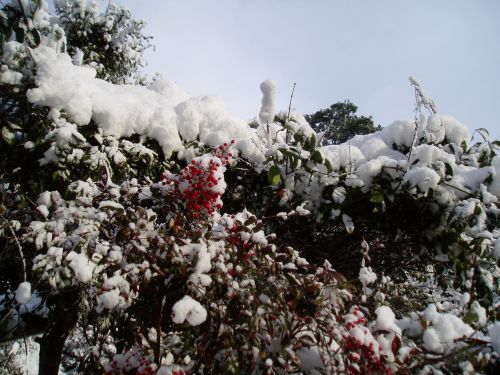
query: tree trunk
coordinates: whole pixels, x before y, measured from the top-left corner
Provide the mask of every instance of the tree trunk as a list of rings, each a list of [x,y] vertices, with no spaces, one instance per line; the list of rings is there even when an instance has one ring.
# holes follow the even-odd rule
[[[79,309],[80,297],[80,290],[76,289],[66,291],[55,297],[54,307],[48,327],[40,341],[39,366],[39,375],[58,375],[64,346],[66,340],[70,332],[75,326],[77,322]]]

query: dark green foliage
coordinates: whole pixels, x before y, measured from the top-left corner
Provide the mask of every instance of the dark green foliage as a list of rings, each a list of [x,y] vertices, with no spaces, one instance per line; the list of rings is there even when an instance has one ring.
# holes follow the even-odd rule
[[[110,4],[103,14],[98,14],[98,7],[92,8],[88,7],[84,10],[80,10],[77,3],[64,3],[56,8],[56,12],[59,17],[64,28],[67,41],[67,50],[70,55],[76,55],[79,49],[83,54],[83,63],[93,66],[97,71],[97,77],[113,83],[120,84],[127,83],[130,78],[138,75],[138,70],[143,64],[142,55],[143,51],[150,47],[149,43],[152,38],[143,34],[144,23],[140,20],[133,19],[128,9]]]
[[[328,109],[322,109],[312,114],[305,116],[312,128],[318,133],[324,133],[322,143],[326,145],[339,144],[344,143],[356,135],[372,133],[381,129],[381,125],[375,125],[371,117],[359,116],[355,114],[359,108],[348,100],[332,104]]]

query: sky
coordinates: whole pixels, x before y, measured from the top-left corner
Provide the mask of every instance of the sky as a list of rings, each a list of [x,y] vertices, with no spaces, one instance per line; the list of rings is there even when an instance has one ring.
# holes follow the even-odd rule
[[[150,74],[157,72],[166,78],[176,82],[193,95],[217,95],[223,99],[231,113],[238,117],[249,119],[258,115],[261,97],[259,83],[270,78],[277,82],[277,102],[279,109],[286,109],[294,82],[296,87],[292,106],[301,113],[310,113],[347,98],[357,105],[359,114],[372,116],[375,122],[384,126],[395,120],[413,118],[415,96],[407,78],[412,75],[419,80],[436,103],[440,113],[452,115],[471,129],[483,127],[500,139],[500,1],[494,0],[370,0],[196,0],[116,0],[117,4],[127,6],[135,17],[147,21],[146,33],[154,37],[155,50],[145,52],[148,65],[144,70]]]

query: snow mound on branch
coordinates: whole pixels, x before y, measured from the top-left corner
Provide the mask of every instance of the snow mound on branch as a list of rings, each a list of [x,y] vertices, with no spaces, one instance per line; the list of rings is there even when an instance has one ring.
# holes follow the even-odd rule
[[[474,329],[465,323],[459,318],[451,314],[438,313],[435,305],[431,304],[424,312],[425,318],[431,325],[424,331],[423,338],[424,348],[435,353],[444,353],[453,346],[454,341],[463,337],[472,335],[474,333]]]
[[[15,298],[17,303],[21,304],[25,304],[30,300],[31,296],[31,285],[30,283],[25,281],[25,282],[20,283],[15,293]]]
[[[265,124],[272,123],[274,118],[275,110],[275,106],[276,86],[275,82],[271,80],[267,80],[262,82],[260,86],[261,91],[263,95],[262,100],[262,104],[261,109],[259,115],[260,120]]]
[[[136,133],[147,136],[158,141],[167,157],[174,152],[184,149],[182,141],[192,141],[198,139],[204,144],[215,146],[234,139],[239,141],[238,148],[250,158],[255,151],[251,142],[253,131],[244,121],[232,117],[218,98],[210,96],[191,97],[174,83],[162,81],[148,87],[128,85],[115,85],[97,78],[95,69],[87,66],[78,66],[73,64],[72,59],[68,54],[58,53],[51,48],[41,46],[32,52],[38,67],[35,80],[38,87],[29,90],[27,95],[30,102],[66,112],[69,120],[81,126],[89,124],[93,120],[100,127],[118,137],[126,137]]]
[[[192,326],[196,326],[201,324],[205,321],[207,316],[207,312],[203,306],[200,303],[189,296],[185,295],[182,299],[175,303],[172,309],[173,316],[172,321],[177,324],[182,324],[186,320]]]

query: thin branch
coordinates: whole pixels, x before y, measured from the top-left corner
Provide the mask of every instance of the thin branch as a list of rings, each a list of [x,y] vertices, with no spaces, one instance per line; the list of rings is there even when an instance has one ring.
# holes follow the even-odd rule
[[[454,189],[455,189],[464,193],[468,194],[469,195],[473,193],[469,191],[463,189],[450,184],[446,182],[442,182],[442,184]]]
[[[287,117],[287,123],[290,119],[291,107],[294,94],[295,86],[296,88],[296,84],[294,81],[290,98]]]

